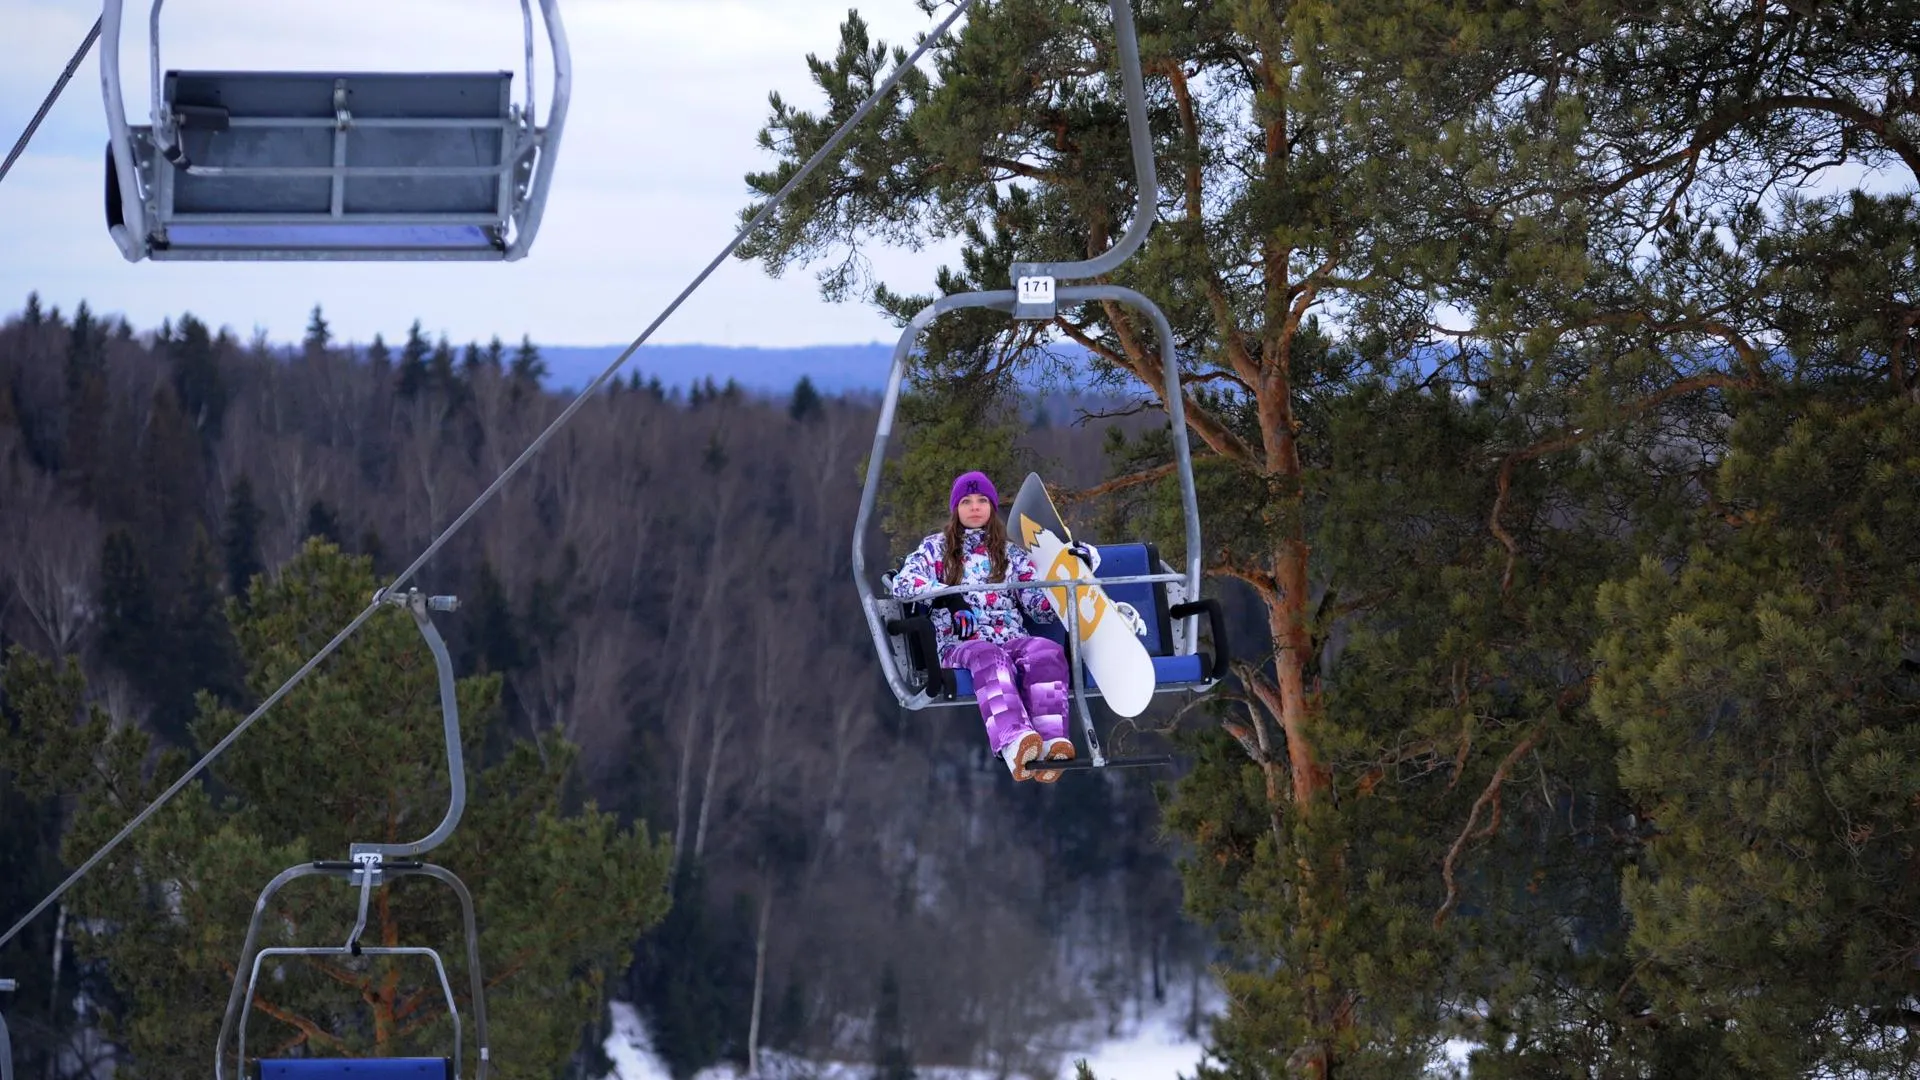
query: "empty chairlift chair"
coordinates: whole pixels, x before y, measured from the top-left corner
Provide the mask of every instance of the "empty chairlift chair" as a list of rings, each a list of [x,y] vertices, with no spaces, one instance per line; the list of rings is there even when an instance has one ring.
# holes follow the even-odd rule
[[[539,0],[554,64],[552,99],[544,127],[538,122],[533,91],[534,34],[530,0],[521,0],[526,66],[525,100],[513,101],[513,71],[409,73],[162,71],[159,47],[160,0],[154,0],[150,17],[152,117],[149,125],[128,124],[118,72],[122,0],[105,0],[102,31],[102,80],[110,138],[106,175],[106,210],[110,234],[127,260],[513,261],[525,256],[538,232],[568,106],[571,62],[556,0]]]
[[[450,838],[465,810],[466,785],[455,681],[450,655],[428,612],[455,610],[458,601],[451,597],[426,597],[414,589],[402,594],[382,593],[381,602],[408,609],[433,655],[438,683],[451,798],[443,820],[424,838],[408,843],[352,843],[349,861],[315,861],[287,868],[268,883],[254,906],[216,1046],[214,1080],[487,1080],[490,1064],[489,1032],[475,908],[469,889],[453,872],[417,858]],[[278,957],[395,956],[423,958],[431,965],[452,1024],[451,1054],[444,1057],[293,1057],[253,1059],[251,1071],[247,1051],[248,1022],[258,986],[275,975],[264,966]],[[362,945],[374,889],[403,876],[429,876],[450,887],[458,900],[468,968],[469,998],[478,1052],[471,1073],[463,1070],[463,1022],[446,965],[437,949],[421,946]],[[313,875],[346,881],[358,891],[358,915],[344,945],[261,945],[262,937],[288,937],[294,928],[275,915],[274,896],[290,882]],[[226,1069],[230,1047],[237,1067],[231,1074]]]

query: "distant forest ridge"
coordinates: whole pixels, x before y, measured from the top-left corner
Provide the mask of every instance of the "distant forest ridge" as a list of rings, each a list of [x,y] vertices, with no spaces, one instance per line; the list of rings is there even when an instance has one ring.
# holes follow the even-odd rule
[[[688,389],[709,378],[721,386],[731,379],[750,392],[785,394],[805,375],[819,392],[831,395],[883,392],[895,346],[875,341],[867,344],[820,345],[792,347],[725,346],[699,344],[643,345],[621,370],[622,378],[637,370],[644,381],[657,377],[664,387]],[[551,391],[579,391],[624,350],[626,345],[563,346],[537,344],[548,371],[542,383]],[[1047,351],[1063,361],[1051,375],[1025,378],[1026,389],[1091,389],[1097,384],[1088,352],[1075,344],[1053,344]]]
[[[818,392],[832,396],[883,392],[895,345],[875,341],[865,344],[830,344],[789,347],[731,346],[700,344],[643,345],[621,370],[623,380],[638,370],[643,382],[657,377],[664,388],[688,390],[709,378],[722,387],[730,378],[750,393],[787,395],[804,375]],[[1018,378],[1022,391],[1092,401],[1120,398],[1134,391],[1114,384],[1085,347],[1069,342],[1052,342],[1045,347],[1055,363],[1022,365]],[[621,353],[626,345],[575,346],[536,344],[547,368],[541,384],[551,392],[578,392]],[[1458,354],[1456,345],[1443,341],[1413,347],[1410,360],[1418,371],[1429,374]]]

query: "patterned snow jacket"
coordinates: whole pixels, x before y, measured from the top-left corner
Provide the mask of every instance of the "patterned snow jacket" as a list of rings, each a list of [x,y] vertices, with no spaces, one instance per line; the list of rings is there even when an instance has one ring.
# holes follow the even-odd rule
[[[971,633],[963,637],[955,629],[953,613],[937,607],[930,610],[941,665],[948,667],[952,652],[965,640],[983,640],[1002,643],[1029,636],[1021,620],[1021,609],[1041,624],[1058,619],[1044,592],[1035,588],[1014,591],[966,592],[959,595],[971,609]],[[899,600],[911,600],[926,592],[948,587],[941,581],[946,553],[943,533],[929,535],[906,559],[892,583],[892,595]],[[965,564],[961,579],[962,584],[989,584],[992,564],[983,529],[968,529],[964,531]],[[1037,577],[1037,568],[1026,549],[1010,541],[1006,544],[1009,579],[1029,582]]]

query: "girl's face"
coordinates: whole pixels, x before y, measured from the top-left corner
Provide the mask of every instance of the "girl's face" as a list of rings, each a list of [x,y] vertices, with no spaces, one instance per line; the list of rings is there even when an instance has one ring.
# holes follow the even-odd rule
[[[964,528],[982,528],[990,519],[994,511],[994,505],[985,495],[971,494],[962,498],[957,507],[957,515]]]

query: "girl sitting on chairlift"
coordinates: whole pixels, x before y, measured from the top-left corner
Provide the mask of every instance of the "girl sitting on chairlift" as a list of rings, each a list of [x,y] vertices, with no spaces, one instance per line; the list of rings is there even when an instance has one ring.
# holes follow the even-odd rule
[[[1059,619],[1041,588],[1003,591],[966,592],[933,599],[932,616],[940,665],[964,669],[970,673],[992,751],[1002,758],[1016,781],[1055,782],[1061,771],[1030,768],[1036,760],[1071,760],[1076,752],[1067,732],[1068,670],[1063,648],[1053,640],[1029,634],[1021,618],[1022,611],[1043,625]],[[997,492],[987,475],[973,470],[955,478],[950,493],[950,517],[944,531],[929,535],[905,561],[892,583],[893,597],[907,601],[943,587],[1035,580],[1037,569],[1026,549],[1010,541],[999,513]]]

